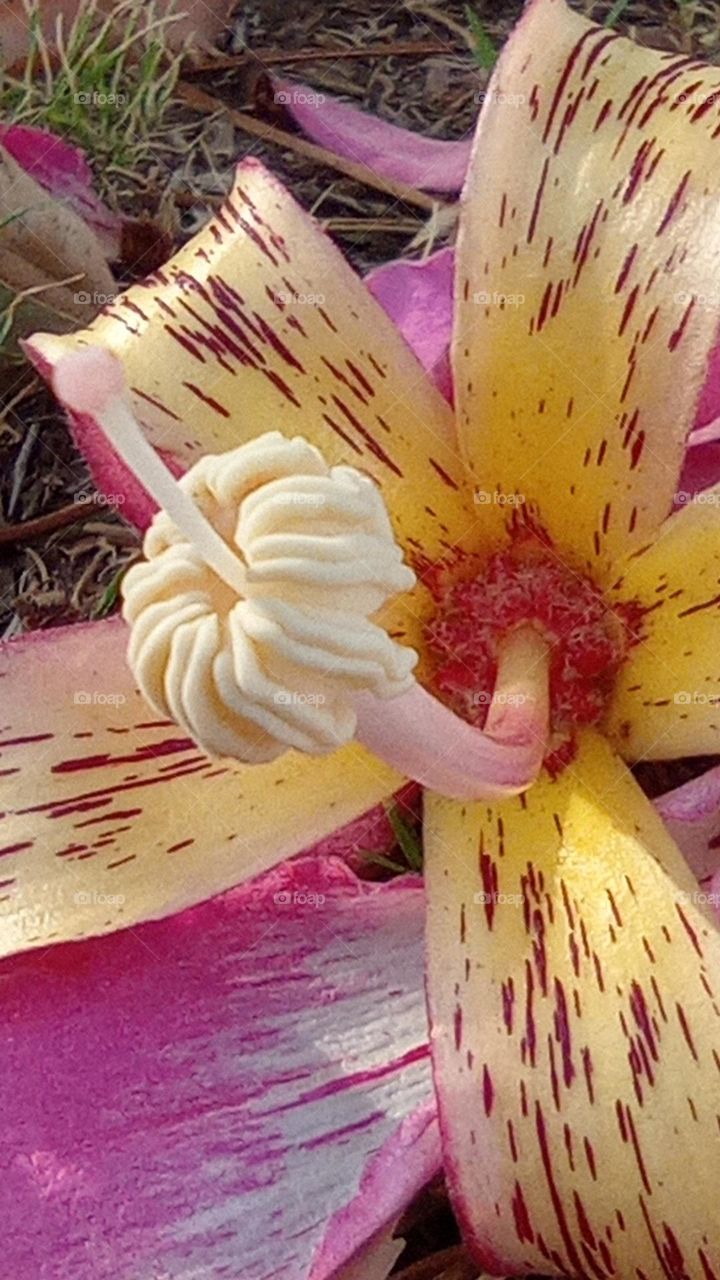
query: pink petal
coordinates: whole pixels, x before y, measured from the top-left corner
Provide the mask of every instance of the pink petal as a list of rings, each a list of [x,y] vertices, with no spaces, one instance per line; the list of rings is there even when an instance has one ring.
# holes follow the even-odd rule
[[[367,857],[368,853],[390,855],[396,844],[396,838],[386,805],[380,803],[353,821],[347,824],[306,851],[308,855],[322,858],[337,857],[346,862],[354,872],[364,879],[374,879],[382,871]],[[404,817],[418,815],[421,804],[421,788],[413,782],[407,784],[396,794],[395,801]]]
[[[437,1166],[423,996],[423,893],[416,879],[375,886],[360,883],[340,862],[302,858],[255,883],[178,916],[89,942],[63,945],[3,963],[3,1132],[0,1192],[6,1274],[16,1280],[111,1280],[170,1277],[306,1280],[325,1280],[330,1265],[343,1265],[353,1250],[388,1224]]]
[[[361,1249],[366,1238],[366,1223],[374,1211],[373,1206],[379,1203],[399,1216],[408,1201],[428,1183],[442,1166],[442,1153],[434,1098],[402,1121],[367,1166],[356,1197],[332,1218],[321,1247],[315,1257],[310,1280],[321,1280]]]
[[[72,209],[96,232],[108,257],[118,256],[121,220],[98,197],[93,188],[93,174],[84,152],[51,132],[26,125],[12,125],[0,124],[0,142],[21,166],[42,186],[57,198],[65,199]]]
[[[400,330],[403,336],[447,400],[452,403],[453,393],[449,353],[453,316],[454,249],[444,247],[423,262],[396,260],[373,270],[365,277],[368,288]]]
[[[690,446],[687,450],[677,492],[675,504],[676,508],[686,504],[693,495],[720,482],[720,439],[712,440],[706,438],[696,444],[691,436]],[[701,432],[704,438],[706,428]]]
[[[696,418],[696,425],[701,428],[720,415],[720,342],[713,349],[709,359],[705,383],[699,402]]]
[[[142,531],[148,527],[157,509],[156,505],[132,472],[126,466],[109,444],[104,434],[90,415],[74,414],[67,411],[75,443],[104,494],[121,505],[123,517]],[[50,381],[52,377],[52,365],[40,354],[30,338],[23,346],[28,358],[43,378]],[[174,475],[179,476],[185,471],[175,456],[158,448],[158,452]]]
[[[657,798],[654,804],[697,878],[702,881],[717,870],[720,860],[720,765],[709,770],[700,776]]]
[[[303,84],[274,78],[275,101],[283,104],[296,123],[309,138],[336,154],[366,165],[380,176],[423,189],[444,192],[458,192],[462,187],[470,156],[471,138],[452,141],[428,138],[387,122]]]

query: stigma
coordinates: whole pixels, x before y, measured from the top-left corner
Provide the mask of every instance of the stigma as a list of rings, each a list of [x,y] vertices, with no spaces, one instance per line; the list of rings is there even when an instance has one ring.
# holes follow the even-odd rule
[[[552,754],[574,737],[576,729],[601,723],[613,689],[614,682],[629,650],[640,638],[641,611],[631,604],[611,607],[590,577],[569,567],[534,530],[515,533],[509,545],[486,558],[467,556],[459,563],[436,565],[422,576],[437,605],[424,630],[430,663],[429,687],[457,714],[472,725],[484,728],[496,685],[499,655],[509,635],[519,627],[530,627],[545,639],[549,653],[549,708]],[[568,758],[566,745],[560,758]]]

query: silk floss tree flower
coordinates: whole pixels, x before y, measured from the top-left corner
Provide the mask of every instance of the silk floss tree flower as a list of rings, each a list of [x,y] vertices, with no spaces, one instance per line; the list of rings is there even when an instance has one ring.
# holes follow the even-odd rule
[[[720,1275],[715,1199],[720,1168],[717,981],[720,941],[695,879],[627,764],[717,752],[718,507],[713,490],[670,514],[718,322],[706,285],[720,273],[715,159],[720,75],[690,58],[642,50],[570,13],[561,0],[534,0],[500,59],[480,120],[464,196],[457,256],[454,346],[455,417],[363,286],[283,188],[254,161],[243,162],[226,206],[163,270],[125,293],[80,335],[34,335],[28,350],[72,415],[75,431],[103,488],[126,497],[125,510],[146,525],[145,558],[124,580],[125,637],[115,621],[7,646],[11,706],[2,934],[6,953],[99,934],[166,916],[264,871],[413,780],[423,784],[429,1018],[444,1162],[458,1217],[480,1264],[493,1274],[703,1278]],[[150,710],[116,708],[120,751],[86,744],[99,722],[96,694],[71,699],[84,662],[104,669],[109,692],[133,687],[119,657],[128,639],[128,663]],[[64,1192],[81,1211],[86,1175],[75,1170]],[[97,1002],[109,978],[106,969],[89,989]]]

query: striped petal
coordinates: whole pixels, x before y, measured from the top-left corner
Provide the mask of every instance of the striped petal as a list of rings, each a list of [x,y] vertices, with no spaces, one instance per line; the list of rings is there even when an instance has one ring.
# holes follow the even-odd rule
[[[457,1209],[479,1260],[495,1274],[662,1280],[710,1280],[720,1274],[717,1197],[720,1169],[719,1097],[720,997],[720,935],[702,903],[702,895],[657,815],[627,770],[603,740],[592,733],[581,745],[576,761],[555,782],[545,778],[524,797],[490,808],[430,798],[426,826],[429,923],[429,986],[436,1077],[447,1167]]]
[[[615,600],[636,600],[645,610],[640,626],[641,642],[632,648],[616,680],[607,726],[619,750],[627,758],[663,759],[720,752],[720,486],[702,493],[666,521],[652,541],[620,563],[610,596]]]
[[[396,791],[401,779],[355,744],[322,760],[289,753],[270,765],[244,766],[208,759],[170,723],[152,715],[135,689],[124,658],[128,632],[119,620],[36,633],[0,647],[0,955],[110,931],[167,915],[219,893],[314,843]]]
[[[396,1218],[438,1164],[423,994],[423,893],[416,880],[384,886],[362,885],[342,864],[300,859],[252,885],[169,920],[1,963],[3,997],[1,1098],[4,1118],[0,1160],[0,1201],[5,1275],[15,1280],[152,1280],[229,1279],[328,1280],[332,1264],[343,1265],[355,1249]],[[380,1154],[395,1176],[383,1182],[375,1172]]]
[[[554,540],[575,553],[579,565],[602,577],[618,554],[647,540],[670,510],[687,433],[693,422],[718,321],[707,283],[720,276],[717,149],[720,130],[720,72],[688,57],[643,49],[571,12],[562,0],[533,0],[501,57],[482,112],[464,203],[458,258],[455,382],[464,448],[484,488],[525,496]],[[499,526],[509,508],[498,503],[494,515]]]
[[[271,429],[308,438],[331,463],[349,463],[371,474],[381,486],[402,544],[410,549],[420,546],[430,557],[446,553],[473,525],[472,503],[463,491],[464,472],[455,449],[451,411],[378,303],[316,224],[298,207],[281,184],[252,159],[239,166],[233,190],[219,213],[159,272],[125,292],[87,331],[59,340],[53,335],[34,335],[27,349],[46,376],[61,354],[90,342],[108,346],[122,359],[134,397],[134,407],[153,444],[184,468],[204,454],[222,452]],[[79,440],[102,487],[130,494],[137,500],[123,509],[145,523],[149,513],[90,420],[78,423]]]

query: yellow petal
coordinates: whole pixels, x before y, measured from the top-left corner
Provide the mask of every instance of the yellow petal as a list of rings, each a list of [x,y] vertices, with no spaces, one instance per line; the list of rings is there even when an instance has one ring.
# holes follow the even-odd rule
[[[610,595],[615,601],[636,600],[645,610],[640,627],[641,642],[632,648],[616,680],[607,726],[618,749],[626,758],[661,759],[720,752],[720,487],[705,491],[664,523],[654,540],[620,563]]]
[[[244,767],[208,759],[172,725],[153,716],[135,690],[125,662],[127,631],[120,622],[111,621],[42,632],[0,647],[0,954],[107,932],[163,916],[203,900],[253,876],[325,836],[395,791],[401,780],[385,766],[354,745],[321,760],[291,753],[268,765]]]
[[[484,105],[466,192],[458,254],[456,382],[461,437],[481,489],[525,496],[552,537],[576,553],[579,566],[601,576],[618,554],[642,543],[669,512],[683,449],[717,326],[717,311],[707,285],[720,273],[718,146],[720,73],[689,58],[644,49],[572,13],[561,0],[534,0],[502,55]],[[493,508],[498,526],[513,508],[499,503]]]
[[[555,782],[542,780],[524,797],[489,808],[430,798],[426,820],[430,998],[436,1079],[450,1180],[458,1210],[481,1261],[496,1274],[559,1274],[576,1277],[707,1280],[720,1274],[717,1197],[720,1174],[718,1103],[720,1095],[720,936],[677,849],[627,770],[601,738],[589,734],[574,764]]]
[[[410,554],[420,550],[432,559],[447,554],[470,530],[477,518],[455,442],[452,412],[385,313],[331,242],[275,178],[253,159],[238,167],[235,184],[222,210],[161,270],[121,295],[89,328],[73,336],[33,335],[28,350],[46,375],[61,355],[91,342],[107,346],[122,359],[133,394],[133,406],[152,443],[187,467],[204,454],[223,452],[271,429],[305,437],[319,448],[329,463],[348,463],[371,474],[380,485],[400,542]],[[102,486],[118,491],[116,458],[104,441],[85,432],[81,443]]]

